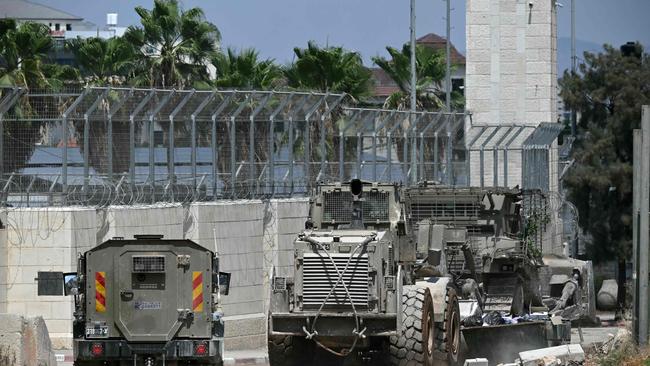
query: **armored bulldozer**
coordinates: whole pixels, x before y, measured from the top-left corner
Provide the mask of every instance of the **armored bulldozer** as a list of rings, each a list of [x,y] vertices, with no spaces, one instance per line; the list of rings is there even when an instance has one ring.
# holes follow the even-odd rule
[[[293,245],[295,265],[291,274],[273,272],[268,323],[269,356],[271,365],[310,365],[316,350],[324,350],[337,356],[387,362],[394,365],[418,364],[427,365],[447,365],[461,362],[460,317],[457,290],[451,278],[441,271],[443,252],[440,226],[433,225],[426,235],[414,236],[406,216],[400,187],[392,184],[369,183],[353,180],[348,184],[320,184],[310,201],[309,217]]]
[[[540,192],[508,188],[448,187],[429,182],[423,182],[417,186],[404,189],[403,198],[409,225],[415,233],[434,224],[443,225],[449,239],[445,240],[446,271],[466,293],[469,288],[461,282],[468,278],[481,283],[479,299],[483,297],[483,303],[479,304],[483,312],[496,311],[518,315],[528,312],[530,307],[542,305],[539,282],[538,270],[542,265],[540,248],[542,231],[539,226],[543,221],[542,210],[537,209],[543,199]]]
[[[190,240],[165,240],[159,235],[136,235],[132,241],[114,237],[79,256],[77,273],[38,272],[38,295],[74,295],[73,348],[75,366],[116,365],[221,365],[223,352],[223,321],[219,295],[228,293],[230,275],[219,271],[219,260],[216,254]]]

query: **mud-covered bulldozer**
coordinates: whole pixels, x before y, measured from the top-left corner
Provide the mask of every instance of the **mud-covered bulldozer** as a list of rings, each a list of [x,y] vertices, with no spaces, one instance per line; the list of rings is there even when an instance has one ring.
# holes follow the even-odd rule
[[[377,364],[384,361],[394,365],[418,364],[427,365],[447,365],[461,362],[460,316],[457,289],[451,277],[445,276],[443,265],[444,251],[441,226],[433,224],[428,231],[421,230],[418,238],[412,230],[404,208],[401,187],[391,184],[369,183],[353,180],[348,184],[320,184],[311,199],[309,217],[294,243],[294,270],[286,277],[275,271],[272,275],[270,310],[268,318],[270,365],[311,365],[316,349],[345,358],[361,358]]]
[[[161,365],[221,365],[223,352],[223,322],[219,296],[228,292],[230,275],[219,271],[219,260],[215,253],[189,240],[164,240],[161,235],[137,235],[132,241],[114,237],[79,256],[77,273],[38,272],[38,295],[74,295],[73,345],[75,366],[116,365],[154,366]]]
[[[541,222],[539,211],[529,215],[532,205],[525,206],[528,212],[524,212],[524,203],[540,201],[540,192],[526,192],[516,188],[448,187],[429,182],[423,182],[417,186],[404,189],[403,199],[409,224],[416,233],[423,227],[428,228],[431,224],[443,225],[449,239],[445,240],[446,272],[457,282],[469,278],[481,284],[479,293],[484,302],[479,304],[483,312],[497,311],[517,316],[528,312],[530,307],[542,305],[539,287],[538,269],[542,265],[541,261],[539,220]],[[457,285],[464,289],[467,297],[473,290],[473,284],[470,290],[462,282]]]

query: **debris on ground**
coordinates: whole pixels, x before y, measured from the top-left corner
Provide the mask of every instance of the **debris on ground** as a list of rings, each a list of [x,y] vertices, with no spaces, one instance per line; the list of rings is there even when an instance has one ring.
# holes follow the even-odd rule
[[[563,365],[574,365],[583,363],[585,359],[585,354],[581,346],[577,344],[571,344],[567,345],[564,345],[533,350],[519,353],[520,362],[522,366],[540,366]]]

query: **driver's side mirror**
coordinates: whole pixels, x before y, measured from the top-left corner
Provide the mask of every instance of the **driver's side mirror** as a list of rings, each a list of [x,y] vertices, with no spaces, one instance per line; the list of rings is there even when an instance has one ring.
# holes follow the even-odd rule
[[[223,272],[218,272],[218,274],[213,274],[213,289],[219,288],[219,293],[222,295],[228,295],[229,293],[230,281],[231,277],[231,273]]]
[[[69,273],[63,273],[64,289],[64,296],[75,295],[79,295],[79,281],[78,276],[76,272],[71,272]]]

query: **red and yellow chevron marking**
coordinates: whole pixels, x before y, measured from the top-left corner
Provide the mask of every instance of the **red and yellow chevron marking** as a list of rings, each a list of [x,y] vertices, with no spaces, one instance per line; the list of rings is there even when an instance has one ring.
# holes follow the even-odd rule
[[[96,290],[95,301],[96,299],[95,306],[96,312],[103,313],[106,311],[106,289],[105,284],[106,272],[95,272],[95,282]]]
[[[193,312],[203,312],[203,279],[202,272],[194,271],[192,278],[193,278],[192,285],[193,283],[192,298],[193,299],[192,306]]]

